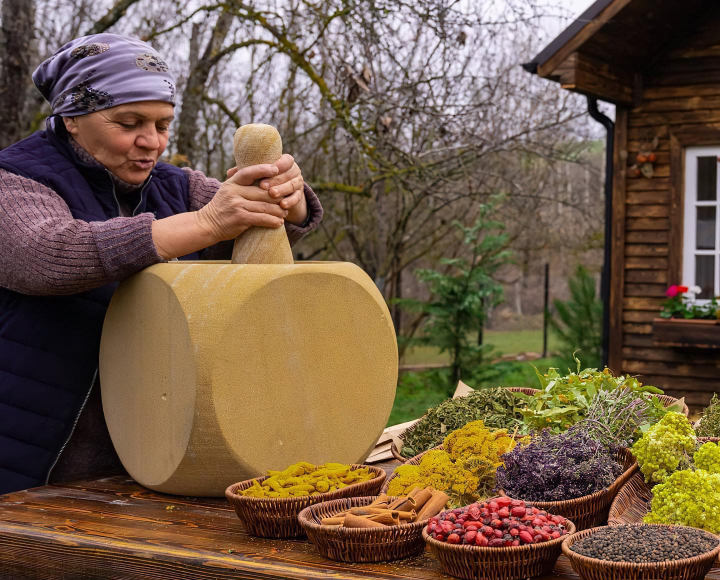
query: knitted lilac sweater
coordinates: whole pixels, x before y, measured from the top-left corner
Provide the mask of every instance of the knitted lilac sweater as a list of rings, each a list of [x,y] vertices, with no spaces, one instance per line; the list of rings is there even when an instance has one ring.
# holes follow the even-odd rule
[[[73,218],[67,205],[53,190],[39,183],[0,169],[0,248],[0,286],[25,294],[40,295],[71,294],[85,291],[113,282],[120,281],[146,267],[163,261],[152,240],[151,224],[154,218],[153,213],[145,213],[132,217],[120,217],[101,222],[87,222]],[[202,172],[184,168],[189,177],[190,210],[195,211],[208,204],[221,185],[218,180],[206,177]],[[303,228],[286,223],[285,227],[291,244],[296,243],[308,232],[316,228],[322,217],[323,210],[317,197],[309,187],[305,186],[309,217]]]

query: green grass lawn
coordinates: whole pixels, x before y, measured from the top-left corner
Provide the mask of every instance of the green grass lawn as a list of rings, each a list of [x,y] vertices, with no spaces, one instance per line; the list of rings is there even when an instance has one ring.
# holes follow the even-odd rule
[[[494,351],[498,356],[502,354],[529,352],[542,353],[543,338],[541,329],[536,330],[506,331],[487,331],[483,341],[496,347]],[[402,362],[405,365],[433,364],[438,363],[447,363],[449,359],[447,353],[441,354],[434,347],[414,347],[407,350]],[[548,339],[549,344],[547,349],[551,352],[557,349],[558,345],[553,333],[549,333]]]
[[[432,371],[423,373],[406,373],[402,375],[397,390],[394,405],[388,422],[388,426],[408,421],[422,416],[427,409],[440,403],[451,395],[449,385],[438,386],[436,382],[429,379],[429,374],[437,371]],[[509,362],[502,365],[503,372],[498,378],[489,380],[477,386],[477,388],[501,386],[508,387],[524,387],[537,388],[538,382],[534,366],[542,373],[546,372],[548,368],[553,367],[565,368],[566,364],[560,358],[547,358],[529,362]]]
[[[455,391],[448,386],[438,386],[438,381],[430,378],[433,373],[437,374],[439,370],[414,373],[404,373],[400,380],[393,409],[387,425],[393,425],[414,419],[423,415],[427,409],[440,403]],[[544,374],[550,366],[564,368],[568,365],[558,358],[553,357],[529,362],[508,362],[502,363],[500,376],[477,385],[478,388],[500,386],[530,387],[535,388],[538,384],[533,365]],[[503,354],[511,354],[527,352],[542,353],[542,330],[523,330],[519,331],[488,331],[485,335],[485,342],[495,347],[494,354],[498,357]],[[401,364],[410,365],[449,363],[448,353],[442,354],[434,347],[413,347],[407,351]],[[549,351],[557,350],[558,346],[553,334],[549,333]]]

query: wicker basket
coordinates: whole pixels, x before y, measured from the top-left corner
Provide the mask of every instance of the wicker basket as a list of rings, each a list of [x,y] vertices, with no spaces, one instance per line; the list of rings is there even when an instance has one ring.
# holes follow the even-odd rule
[[[645,482],[642,474],[638,471],[624,484],[613,501],[608,516],[608,525],[616,525],[642,523],[644,516],[650,511],[650,505],[653,495],[651,490]]]
[[[394,441],[393,441],[391,445],[391,453],[393,454],[394,458],[402,462],[408,461],[408,458],[401,455]],[[537,392],[537,389],[514,387],[508,387],[507,390],[514,392],[520,392],[527,395],[532,395]],[[417,425],[416,423],[407,429],[397,437],[401,440],[404,440],[405,436],[413,430]]]
[[[304,537],[305,533],[298,521],[298,514],[304,509],[312,505],[326,501],[352,497],[377,495],[386,478],[386,472],[379,467],[355,464],[351,466],[356,469],[366,468],[376,475],[371,480],[351,485],[336,491],[309,496],[282,498],[257,498],[238,495],[238,491],[246,489],[252,485],[254,481],[263,482],[267,476],[233,484],[226,489],[225,496],[232,506],[247,532],[251,535],[266,538],[297,538]]]
[[[425,545],[422,535],[422,531],[428,520],[383,528],[358,529],[321,525],[322,518],[330,517],[354,507],[368,506],[376,498],[372,497],[355,497],[324,502],[307,507],[298,515],[298,520],[311,542],[315,545],[322,556],[336,561],[356,563],[366,563],[392,561],[417,556],[424,551]]]
[[[671,397],[667,395],[656,395],[660,401],[664,404],[665,407],[668,407],[674,403],[678,401],[678,399]],[[689,408],[686,403],[683,403],[683,407],[682,412],[688,418],[690,413]]]
[[[427,529],[423,529],[422,535],[434,556],[440,563],[443,572],[452,576],[468,580],[518,580],[547,574],[552,571],[561,552],[561,546],[566,536],[537,544],[509,547],[481,547],[465,545],[455,545],[437,541],[428,535]],[[565,523],[570,534],[575,532],[575,525],[569,520]]]
[[[508,387],[508,391],[519,392],[528,395],[533,395],[539,390],[531,388]],[[391,452],[395,459],[404,462],[409,459],[401,455],[394,441],[391,443]],[[661,402],[667,407],[675,403],[678,399],[665,395],[656,395]],[[404,440],[405,436],[409,433],[416,427],[417,423],[407,429],[401,434],[399,435],[399,439]],[[686,417],[689,416],[689,408],[685,403],[682,412]]]
[[[625,483],[631,478],[638,468],[637,462],[628,448],[620,448],[615,454],[616,461],[624,466],[624,471],[611,486],[605,489],[583,497],[568,500],[547,502],[539,501],[526,501],[530,504],[553,515],[561,515],[571,520],[579,531],[605,524],[607,521],[609,510],[614,499]]]
[[[587,529],[564,539],[562,545],[562,552],[569,559],[574,571],[584,580],[700,580],[709,572],[720,550],[720,538],[717,546],[712,550],[696,557],[677,560],[652,563],[641,563],[611,562],[583,556],[572,551],[572,545],[578,541],[592,534],[601,528]]]

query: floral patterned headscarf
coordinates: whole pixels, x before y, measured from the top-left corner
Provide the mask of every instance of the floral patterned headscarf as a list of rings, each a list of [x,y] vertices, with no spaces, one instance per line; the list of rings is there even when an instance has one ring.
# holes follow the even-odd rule
[[[149,44],[130,37],[107,33],[103,33],[82,37],[68,42],[36,69],[32,78],[37,88],[51,105],[53,114],[65,117],[83,115],[126,103],[151,100],[162,101],[175,105],[175,79],[168,66]]]

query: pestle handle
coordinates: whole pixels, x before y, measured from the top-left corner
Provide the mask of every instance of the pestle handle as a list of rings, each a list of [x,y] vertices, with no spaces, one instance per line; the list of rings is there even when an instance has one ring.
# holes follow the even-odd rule
[[[284,228],[250,227],[235,239],[231,263],[236,264],[293,264],[294,260],[288,239]],[[234,151],[236,164],[239,169],[258,164],[274,163],[282,156],[282,140],[276,128],[266,124],[250,124],[239,127],[234,136]]]

